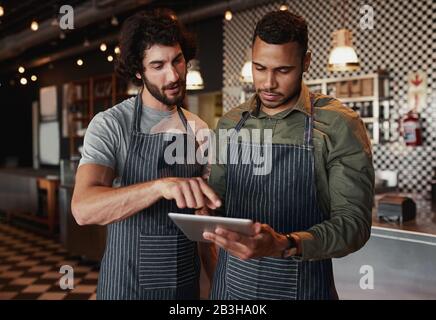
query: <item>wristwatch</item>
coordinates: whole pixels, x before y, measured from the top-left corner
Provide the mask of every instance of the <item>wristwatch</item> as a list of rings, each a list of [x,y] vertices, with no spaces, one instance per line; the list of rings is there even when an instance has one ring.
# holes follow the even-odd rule
[[[296,254],[294,255],[299,255],[300,253],[300,245],[298,239],[297,241],[297,236],[293,235],[290,233],[285,235],[288,241],[288,246],[282,252],[282,258],[286,258],[292,255],[293,251],[295,252],[295,251],[291,249],[296,249]]]

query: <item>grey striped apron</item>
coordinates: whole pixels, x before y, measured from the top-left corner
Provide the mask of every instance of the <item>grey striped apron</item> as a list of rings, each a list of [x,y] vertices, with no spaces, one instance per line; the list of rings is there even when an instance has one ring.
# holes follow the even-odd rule
[[[175,202],[164,199],[126,219],[108,225],[107,244],[100,271],[97,292],[97,299],[199,299],[199,285],[200,263],[197,250],[197,243],[188,240],[168,217],[168,212],[194,213],[192,209],[178,209]],[[190,177],[201,176],[203,167],[194,161],[182,164],[178,161],[174,164],[167,164],[164,160],[164,154],[166,147],[174,141],[184,144],[185,153],[180,155],[186,160],[188,135],[194,135],[181,109],[177,107],[179,116],[189,134],[169,134],[173,139],[167,142],[164,136],[168,133],[146,134],[140,132],[142,104],[139,94],[135,101],[135,110],[127,156],[122,176],[121,185],[126,186],[165,177]],[[190,137],[191,141],[195,141],[195,136]]]
[[[227,163],[225,213],[227,217],[247,218],[268,224],[277,232],[284,233],[305,230],[327,219],[327,215],[322,212],[317,204],[312,137],[313,127],[313,97],[311,97],[311,116],[305,118],[304,145],[271,144],[270,148],[272,159],[271,173],[266,175],[254,175],[253,170],[260,159],[255,157],[248,163],[235,162]],[[210,297],[216,299],[336,299],[331,260],[311,261],[302,261],[299,257],[279,258],[267,257],[245,260],[241,260],[221,249]],[[227,151],[228,158],[247,159],[243,153],[250,152],[254,155],[260,156],[264,150],[262,144],[249,143],[250,148],[243,148],[244,143],[229,139]],[[247,111],[235,128],[238,133],[250,115]],[[258,100],[257,112],[261,106]]]

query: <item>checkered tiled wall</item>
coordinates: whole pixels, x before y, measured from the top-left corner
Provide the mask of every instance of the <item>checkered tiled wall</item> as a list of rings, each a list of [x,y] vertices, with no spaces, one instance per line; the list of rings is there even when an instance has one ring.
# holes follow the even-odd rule
[[[309,47],[312,51],[312,62],[310,70],[304,79],[327,78],[372,73],[381,68],[388,70],[390,75],[390,89],[392,94],[391,109],[391,134],[394,141],[388,144],[373,146],[375,168],[383,170],[397,170],[400,190],[404,192],[416,192],[418,196],[428,197],[431,183],[432,167],[436,167],[436,0],[366,0],[358,1],[348,0],[346,27],[353,31],[355,47],[361,62],[361,70],[351,74],[332,74],[325,69],[331,44],[331,33],[343,25],[343,0],[287,0],[290,10],[305,17],[309,27]],[[224,20],[224,73],[223,94],[224,110],[227,111],[240,103],[235,88],[239,87],[239,74],[245,59],[245,52],[251,43],[251,37],[255,24],[265,13],[278,8],[279,2],[270,4],[234,14],[231,21]],[[426,71],[428,79],[428,91],[427,108],[420,113],[424,126],[424,145],[420,147],[406,147],[398,134],[398,120],[407,110],[407,74],[418,69]],[[361,30],[359,24],[362,14],[358,11],[365,3],[374,9],[374,29]]]

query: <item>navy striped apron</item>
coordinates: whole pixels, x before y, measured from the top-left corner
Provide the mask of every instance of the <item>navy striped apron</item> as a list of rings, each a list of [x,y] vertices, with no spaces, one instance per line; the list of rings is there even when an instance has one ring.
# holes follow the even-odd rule
[[[322,212],[317,204],[312,136],[313,130],[313,97],[311,97],[311,115],[305,118],[304,145],[273,144],[268,146],[272,163],[271,172],[265,175],[253,174],[257,165],[262,162],[260,157],[265,150],[262,143],[247,143],[229,139],[227,150],[225,215],[229,217],[246,218],[270,225],[276,232],[285,233],[306,230],[330,217]],[[303,261],[298,257],[281,258],[265,257],[246,260],[242,260],[220,249],[218,262],[210,297],[216,299],[338,299],[334,284],[331,259],[316,261]],[[247,111],[235,128],[238,133],[250,115]],[[247,162],[240,161],[228,161],[235,158],[240,159],[251,159]],[[257,111],[261,106],[258,100]]]
[[[126,219],[108,225],[107,241],[105,253],[101,264],[97,292],[97,299],[199,299],[199,284],[200,262],[197,250],[197,243],[188,240],[180,230],[168,217],[169,212],[193,213],[193,209],[179,209],[174,201],[162,199],[151,206]],[[145,134],[140,132],[142,104],[139,94],[135,101],[135,110],[127,156],[121,181],[121,186],[126,186],[166,177],[192,177],[201,176],[203,167],[194,161],[184,161],[184,165],[177,161],[173,164],[168,164],[164,159],[165,149],[172,143],[184,143],[184,152],[181,156],[187,159],[187,140],[195,141],[195,137],[181,109],[177,108],[179,116],[189,134],[170,134],[171,140],[164,136],[170,133]]]

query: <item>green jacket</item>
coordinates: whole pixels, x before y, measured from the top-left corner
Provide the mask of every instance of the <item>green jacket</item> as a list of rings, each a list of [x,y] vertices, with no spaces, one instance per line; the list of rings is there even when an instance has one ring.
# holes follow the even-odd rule
[[[361,248],[369,238],[371,229],[374,188],[374,174],[371,147],[364,125],[358,114],[342,104],[339,100],[320,94],[315,94],[314,117],[315,119],[313,137],[315,164],[317,197],[321,209],[331,215],[329,219],[306,230],[314,236],[314,240],[306,240],[302,241],[303,251],[303,260],[313,260],[342,257]],[[306,115],[310,114],[310,106],[309,89],[303,84],[299,99],[295,106],[272,116],[260,111],[258,115],[252,114],[245,123],[244,128],[249,129],[273,129],[272,142],[280,144],[303,144],[304,136],[304,120]],[[219,138],[219,129],[227,129],[234,128],[245,111],[255,110],[256,104],[256,97],[254,96],[245,103],[231,110],[220,119],[216,128],[217,142]],[[223,199],[223,209],[225,205],[226,181],[225,182],[226,165],[218,162],[212,165],[209,184]]]

